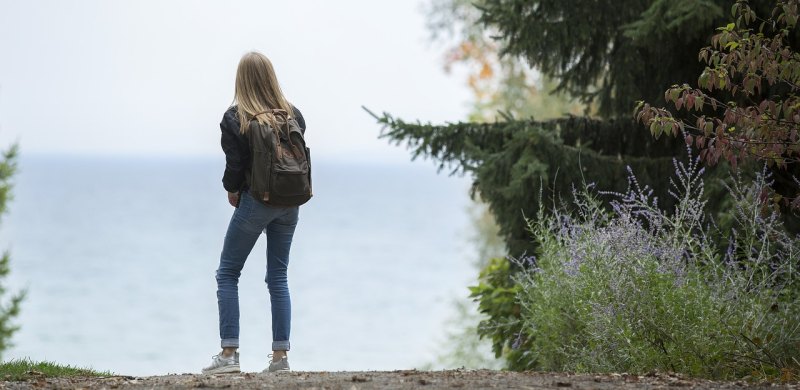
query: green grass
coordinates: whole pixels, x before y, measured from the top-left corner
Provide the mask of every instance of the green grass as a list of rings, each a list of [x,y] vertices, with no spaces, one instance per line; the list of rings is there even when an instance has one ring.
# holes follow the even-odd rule
[[[80,368],[67,365],[62,365],[51,362],[44,361],[40,362],[34,362],[29,359],[16,359],[9,361],[0,363],[0,380],[11,381],[22,381],[39,378],[48,377],[83,377],[106,376],[111,376],[114,374],[108,371],[100,372],[87,368]]]

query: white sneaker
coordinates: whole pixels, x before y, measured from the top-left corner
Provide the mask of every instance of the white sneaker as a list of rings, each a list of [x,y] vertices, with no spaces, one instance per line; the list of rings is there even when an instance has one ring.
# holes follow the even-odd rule
[[[222,353],[212,356],[212,364],[209,366],[202,369],[203,374],[240,373],[239,357],[239,353],[235,352],[233,356],[229,357],[224,357]]]
[[[268,367],[261,372],[263,373],[267,373],[280,372],[284,371],[286,372],[290,371],[289,363],[288,362],[288,358],[284,356],[280,360],[276,361],[272,361],[272,356],[271,354],[267,356],[270,362]]]

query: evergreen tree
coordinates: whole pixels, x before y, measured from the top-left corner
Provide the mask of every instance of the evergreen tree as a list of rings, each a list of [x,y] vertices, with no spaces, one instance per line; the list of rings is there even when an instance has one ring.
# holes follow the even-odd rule
[[[24,297],[24,291],[11,296],[6,303],[0,302],[0,355],[11,345],[10,340],[13,334],[18,330],[17,326],[13,325],[12,321],[19,313],[21,303]],[[0,214],[7,212],[7,204],[11,197],[11,190],[12,188],[11,179],[16,171],[17,148],[16,145],[10,148],[2,154],[2,160],[0,160]],[[0,299],[7,292],[5,287],[3,286],[2,281],[10,272],[9,264],[10,260],[10,256],[8,252],[4,252],[0,258]]]
[[[473,188],[490,207],[495,216],[512,256],[534,253],[535,245],[530,240],[524,216],[533,217],[538,212],[540,196],[545,199],[543,206],[548,206],[549,200],[570,195],[574,185],[601,183],[604,189],[623,191],[627,185],[626,165],[632,166],[642,180],[671,176],[673,171],[672,160],[674,146],[684,144],[681,140],[666,138],[655,140],[645,131],[637,131],[638,126],[631,121],[605,121],[576,117],[540,122],[532,120],[512,120],[494,123],[461,123],[439,126],[409,123],[386,114],[377,119],[387,127],[383,136],[399,142],[406,141],[413,150],[413,157],[428,156],[440,162],[440,169],[451,168],[453,172],[466,172],[474,175]]]
[[[573,0],[485,0],[480,3],[482,24],[498,31],[504,54],[525,58],[531,66],[559,82],[558,89],[587,102],[597,102],[599,113],[605,117],[620,116],[628,118],[637,100],[657,101],[665,88],[679,80],[694,80],[704,67],[696,60],[696,54],[708,41],[715,28],[723,23],[734,0],[602,0],[589,2]]]
[[[540,191],[547,207],[550,199],[569,196],[573,184],[594,183],[601,189],[625,190],[628,165],[645,179],[651,174],[661,177],[672,172],[672,157],[681,158],[686,149],[683,142],[662,138],[654,140],[642,126],[635,123],[632,114],[637,101],[664,102],[663,91],[678,80],[692,80],[702,73],[703,65],[697,59],[697,53],[708,44],[716,26],[727,25],[733,0],[638,0],[581,2],[556,0],[481,0],[476,4],[481,13],[479,22],[496,35],[501,55],[522,57],[545,76],[558,82],[557,90],[579,98],[586,104],[596,104],[601,119],[575,118],[558,119],[540,122],[506,116],[492,123],[462,123],[440,126],[411,123],[385,115],[376,118],[389,129],[382,135],[397,143],[408,143],[415,157],[428,155],[455,170],[475,173],[475,187],[494,213],[512,256],[535,252],[536,245],[529,240],[523,215],[534,216],[539,207]],[[659,199],[668,207],[671,200],[666,183],[654,180],[652,184]],[[728,173],[715,168],[708,174],[726,177]],[[711,191],[720,190],[711,179]],[[721,207],[711,204],[710,211],[717,211]],[[757,8],[770,8],[762,3]]]

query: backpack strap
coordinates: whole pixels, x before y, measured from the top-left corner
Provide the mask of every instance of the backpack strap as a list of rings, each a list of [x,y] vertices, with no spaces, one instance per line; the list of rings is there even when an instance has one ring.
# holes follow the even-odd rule
[[[288,119],[289,116],[287,111],[282,109],[272,109],[271,111],[274,116],[280,116],[284,118],[284,119]]]
[[[283,121],[288,121],[289,117],[289,115],[287,111],[282,109],[268,109],[254,114],[251,120],[258,116],[259,115],[266,114],[270,113],[277,117],[281,117],[285,120]]]

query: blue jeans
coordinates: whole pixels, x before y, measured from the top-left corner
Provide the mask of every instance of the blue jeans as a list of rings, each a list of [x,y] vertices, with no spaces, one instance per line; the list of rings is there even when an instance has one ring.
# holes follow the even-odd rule
[[[273,337],[272,350],[288,351],[290,346],[289,341],[291,317],[291,306],[287,280],[287,270],[292,239],[298,219],[299,207],[288,207],[268,206],[256,200],[246,192],[242,192],[239,207],[234,211],[224,241],[219,267],[216,273],[221,347],[239,347],[239,316],[238,281],[245,262],[262,231],[267,233],[267,268],[266,281],[270,295],[272,319],[272,333]]]

